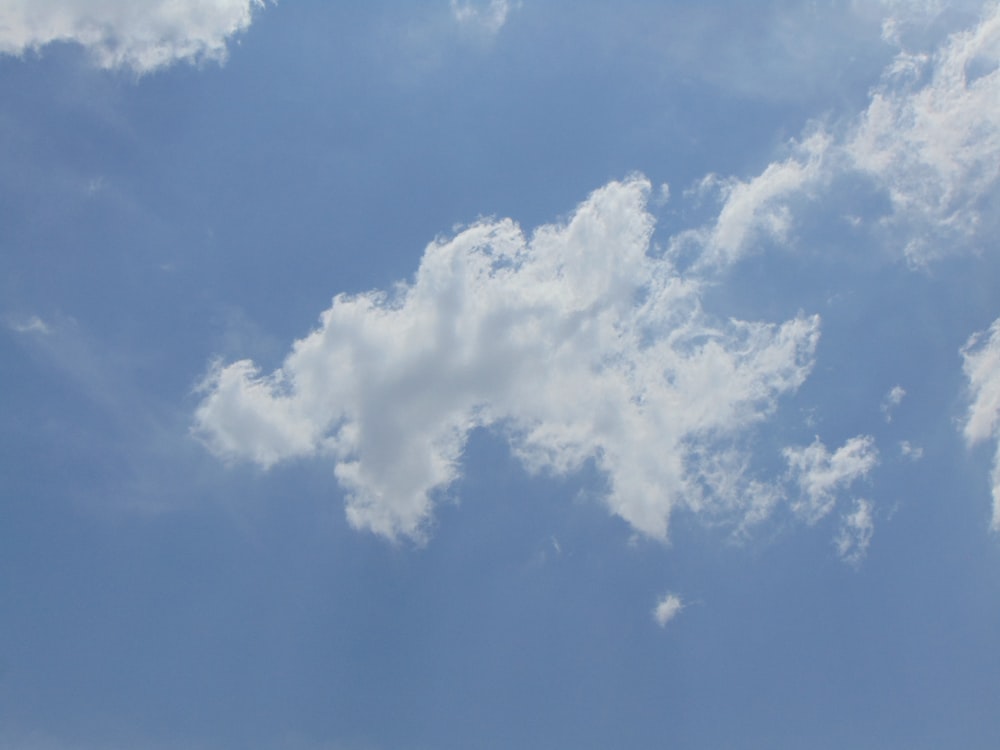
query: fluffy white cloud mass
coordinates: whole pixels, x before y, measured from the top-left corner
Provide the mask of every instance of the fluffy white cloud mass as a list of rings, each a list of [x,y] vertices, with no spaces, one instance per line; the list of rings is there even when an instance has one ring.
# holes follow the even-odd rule
[[[646,536],[665,538],[671,513],[676,507],[701,508],[713,489],[745,486],[737,446],[745,431],[775,410],[777,397],[798,387],[809,373],[819,333],[819,318],[801,316],[780,324],[713,320],[701,309],[699,281],[679,275],[669,259],[649,253],[654,221],[645,206],[651,186],[642,178],[610,183],[590,196],[565,224],[545,225],[527,238],[512,220],[485,221],[427,247],[414,280],[391,291],[336,297],[315,332],[296,342],[280,369],[263,375],[250,360],[215,366],[204,384],[204,397],[196,413],[196,432],[218,456],[252,460],[265,467],[296,456],[329,455],[346,494],[349,522],[383,535],[420,537],[432,509],[433,497],[457,477],[464,444],[471,429],[492,425],[529,470],[566,473],[591,460],[608,477],[607,507]],[[758,493],[749,492],[745,503],[759,502]],[[830,491],[819,479],[817,493]]]
[[[855,168],[872,176],[888,193],[894,210],[893,224],[906,226],[909,241],[904,251],[912,262],[923,263],[944,253],[948,243],[940,238],[972,235],[980,222],[984,202],[995,193],[1000,173],[1000,3],[987,3],[981,22],[976,27],[950,35],[934,54],[901,52],[883,77],[846,148]],[[935,245],[928,241],[928,235],[940,241]]]
[[[142,74],[180,61],[224,60],[228,38],[250,26],[254,9],[263,6],[263,0],[103,0],[96,2],[85,0],[5,0],[0,6],[0,53],[19,55],[54,42],[74,42],[87,48],[99,65],[106,68],[129,68]]]
[[[653,611],[653,618],[660,627],[664,627],[680,613],[684,607],[682,600],[676,595],[671,593],[666,595],[659,600]]]
[[[991,524],[994,531],[1000,532],[1000,318],[994,322],[989,330],[972,336],[963,349],[964,371],[969,381],[971,400],[964,428],[965,439],[972,445],[990,439],[997,441],[997,453],[993,463],[992,480],[993,511]]]

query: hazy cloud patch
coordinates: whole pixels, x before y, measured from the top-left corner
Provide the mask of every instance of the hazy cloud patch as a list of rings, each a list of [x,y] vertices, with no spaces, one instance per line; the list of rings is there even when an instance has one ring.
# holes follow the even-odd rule
[[[518,5],[507,0],[490,0],[486,2],[476,2],[472,0],[451,0],[450,4],[452,15],[456,22],[465,27],[476,29],[491,35],[498,33],[506,23],[510,12]]]
[[[8,315],[3,317],[8,329],[16,333],[25,334],[47,335],[51,333],[52,329],[50,325],[36,315],[23,316],[13,315]]]
[[[871,502],[863,499],[855,499],[852,510],[842,516],[839,532],[834,541],[838,556],[845,562],[856,567],[860,565],[867,553],[874,531],[874,525]]]

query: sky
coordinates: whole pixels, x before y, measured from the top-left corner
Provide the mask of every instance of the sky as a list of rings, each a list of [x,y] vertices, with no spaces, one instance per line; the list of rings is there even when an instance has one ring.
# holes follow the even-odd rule
[[[605,748],[995,748],[1000,724],[1000,3],[977,0],[856,0],[681,3],[506,0],[323,2],[316,0],[0,0],[0,716],[0,747],[18,750],[397,750]]]

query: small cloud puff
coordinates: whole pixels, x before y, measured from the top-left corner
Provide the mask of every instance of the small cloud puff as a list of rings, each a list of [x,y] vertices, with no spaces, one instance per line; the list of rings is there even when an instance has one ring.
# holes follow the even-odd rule
[[[906,395],[906,391],[900,386],[896,385],[887,393],[881,404],[881,409],[887,422],[892,422],[892,411],[899,406]]]
[[[668,593],[659,600],[653,611],[653,617],[656,623],[662,628],[675,618],[686,607],[680,597],[672,593]]]
[[[867,553],[874,530],[874,524],[871,503],[863,499],[855,499],[852,511],[845,514],[842,518],[839,532],[834,541],[838,556],[846,563],[855,567],[860,565]]]
[[[85,0],[34,0],[0,4],[0,54],[20,55],[55,42],[72,42],[85,47],[100,67],[108,69],[128,68],[141,75],[178,62],[222,61],[226,58],[228,38],[250,27],[254,10],[263,7],[264,0],[153,0],[139,3],[134,0],[106,0],[96,3]]]
[[[908,441],[905,440],[900,442],[899,446],[901,456],[915,462],[921,460],[923,457],[923,448]]]

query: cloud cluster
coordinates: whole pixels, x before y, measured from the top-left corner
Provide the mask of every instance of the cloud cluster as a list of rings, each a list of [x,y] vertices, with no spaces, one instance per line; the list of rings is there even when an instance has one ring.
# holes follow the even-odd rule
[[[103,0],[97,3],[84,0],[9,0],[0,5],[0,54],[21,55],[30,50],[37,50],[53,42],[70,42],[85,46],[100,67],[112,69],[128,68],[140,73],[146,73],[180,61],[223,61],[227,53],[227,42],[234,35],[249,28],[254,10],[263,6],[263,0]]]
[[[298,342],[278,371],[263,375],[251,361],[216,365],[204,383],[204,398],[196,414],[196,433],[219,455],[266,465],[300,456],[328,455],[347,494],[348,517],[355,526],[388,536],[421,537],[436,499],[455,480],[469,431],[488,426],[507,438],[513,452],[530,471],[567,473],[590,461],[608,477],[607,506],[643,534],[664,539],[675,508],[740,517],[743,526],[758,522],[789,496],[793,513],[810,525],[827,516],[851,484],[869,475],[879,458],[871,437],[858,435],[831,453],[822,442],[784,450],[789,472],[779,481],[754,478],[740,441],[775,409],[778,397],[800,386],[811,368],[819,330],[817,317],[800,316],[781,324],[713,320],[701,306],[702,281],[768,242],[787,242],[794,234],[796,211],[842,177],[862,175],[886,193],[892,210],[882,223],[900,231],[907,259],[920,265],[951,251],[943,237],[973,237],[1000,178],[1000,5],[990,3],[974,28],[950,34],[932,55],[901,50],[859,116],[833,127],[811,123],[803,139],[790,143],[784,156],[750,179],[707,177],[698,188],[720,196],[719,211],[708,224],[675,234],[663,255],[651,251],[652,218],[645,208],[651,186],[642,178],[612,183],[595,192],[566,223],[541,227],[529,237],[511,220],[485,221],[427,247],[415,278],[391,291],[336,297],[317,330]],[[844,560],[859,562],[872,534],[871,504],[857,499],[836,543]],[[503,1],[479,8],[455,1],[451,9],[458,22],[502,27],[511,6]],[[893,2],[898,24],[929,23],[941,9]],[[887,419],[906,393],[897,386],[882,405]],[[885,38],[901,43],[889,22]]]
[[[970,446],[991,439],[998,444],[992,472],[992,485],[993,509],[991,525],[994,531],[1000,532],[1000,318],[991,325],[990,330],[973,335],[962,350],[964,362],[964,371],[968,379],[971,398],[963,433]]]
[[[490,426],[509,440],[513,452],[529,470],[566,474],[592,461],[607,477],[607,507],[645,535],[664,539],[675,507],[701,508],[706,490],[705,476],[712,475],[720,487],[736,485],[705,447],[726,444],[731,452],[747,430],[774,411],[778,397],[799,387],[810,370],[819,333],[819,318],[800,316],[780,324],[714,320],[702,310],[699,281],[679,275],[669,259],[649,252],[653,220],[645,206],[651,186],[642,177],[609,184],[592,194],[565,223],[542,226],[527,238],[511,220],[485,221],[427,247],[414,280],[391,291],[336,297],[317,330],[297,342],[279,370],[265,376],[249,360],[214,367],[204,385],[204,398],[196,413],[196,432],[218,456],[252,460],[265,467],[296,456],[326,455],[334,461],[336,476],[346,491],[350,523],[386,536],[421,537],[436,495],[457,478],[464,443],[473,428]]]

